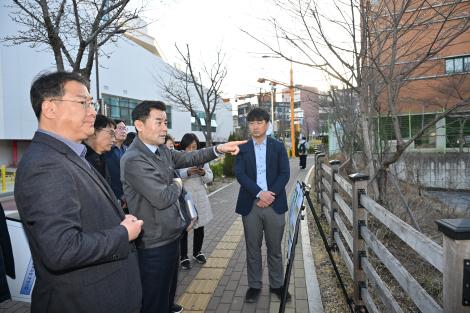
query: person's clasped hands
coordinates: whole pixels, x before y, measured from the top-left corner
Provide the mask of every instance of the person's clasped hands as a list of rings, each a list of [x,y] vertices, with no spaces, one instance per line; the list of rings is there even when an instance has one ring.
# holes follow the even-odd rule
[[[268,191],[261,191],[259,194],[259,199],[257,203],[258,207],[265,208],[271,205],[274,201],[276,196],[274,192]]]
[[[119,224],[125,227],[128,233],[129,241],[135,240],[137,238],[141,231],[143,223],[144,223],[143,220],[140,220],[136,217],[130,214],[126,214],[124,220]]]

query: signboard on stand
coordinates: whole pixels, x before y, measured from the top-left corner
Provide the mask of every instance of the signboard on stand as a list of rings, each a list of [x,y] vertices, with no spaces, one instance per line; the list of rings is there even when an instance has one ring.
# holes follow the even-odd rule
[[[7,278],[12,300],[16,301],[31,302],[31,296],[36,278],[28,241],[25,235],[22,223],[20,221],[19,216],[17,211],[7,211],[6,214],[7,221],[6,221],[8,230],[11,240],[15,266],[16,279]]]
[[[301,207],[303,202],[303,198],[304,196],[301,184],[297,181],[296,186],[291,198],[288,214],[288,244],[287,259],[289,259],[291,254],[294,243],[295,232]]]

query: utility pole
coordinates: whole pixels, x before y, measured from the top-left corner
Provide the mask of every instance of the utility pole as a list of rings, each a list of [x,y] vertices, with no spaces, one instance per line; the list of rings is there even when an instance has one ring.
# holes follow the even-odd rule
[[[293,65],[291,61],[290,76],[290,87],[289,85],[290,91],[290,101],[291,119],[290,123],[291,129],[291,138],[292,150],[291,148],[292,153],[291,158],[295,158],[296,154],[295,137],[294,116],[294,93],[293,72]]]

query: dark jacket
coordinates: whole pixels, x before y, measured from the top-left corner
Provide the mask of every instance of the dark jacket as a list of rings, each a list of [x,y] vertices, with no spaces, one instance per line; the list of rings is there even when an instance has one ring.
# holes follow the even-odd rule
[[[94,151],[90,146],[86,145],[87,150],[85,158],[100,174],[106,181],[110,186],[111,184],[111,180],[106,164],[106,162],[104,154],[99,154]]]
[[[266,156],[266,177],[268,190],[276,193],[275,200],[271,206],[279,214],[286,212],[288,208],[285,187],[289,181],[290,173],[289,163],[287,154],[283,144],[277,140],[267,137]],[[240,214],[244,216],[249,214],[257,195],[262,190],[257,184],[256,160],[253,141],[251,138],[248,142],[239,146],[240,151],[236,158],[235,169],[236,178],[240,184],[240,189],[237,201],[236,209],[236,213]]]
[[[113,191],[115,195],[118,199],[122,199],[123,193],[124,195],[122,184],[120,178],[120,160],[126,148],[127,147],[118,148],[117,146],[113,146],[111,151],[107,152],[104,154],[106,165],[110,179],[110,184]]]
[[[13,255],[11,243],[9,234],[6,222],[5,214],[2,206],[0,202],[0,302],[4,301],[11,298],[7,282],[6,275],[10,276],[13,280],[15,277],[15,271]]]
[[[180,204],[178,200],[182,190],[173,180],[176,169],[203,164],[217,157],[213,151],[213,147],[203,149],[191,152],[183,152],[169,149],[164,145],[159,146],[159,155],[154,154],[137,136],[121,159],[121,176],[125,197],[127,201],[130,213],[143,220],[143,233],[137,242],[138,248],[151,248],[166,245],[178,239],[186,227],[180,213]]]
[[[140,308],[142,293],[135,245],[128,242],[128,233],[120,223],[123,219],[124,215],[111,189],[100,175],[64,143],[46,134],[37,132],[22,158],[17,171],[15,186],[15,199],[30,246],[35,268],[36,280],[32,296],[31,313],[64,313],[132,313]]]

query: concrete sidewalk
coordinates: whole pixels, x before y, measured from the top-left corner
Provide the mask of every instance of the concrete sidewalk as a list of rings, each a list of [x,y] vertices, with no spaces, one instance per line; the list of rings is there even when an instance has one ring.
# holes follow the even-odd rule
[[[266,259],[266,248],[263,243],[263,288],[258,302],[254,304],[244,303],[244,297],[247,289],[246,256],[243,228],[240,216],[236,214],[234,209],[239,187],[239,183],[235,182],[216,191],[210,195],[210,199],[214,215],[214,219],[205,228],[203,251],[208,259],[207,263],[202,266],[192,261],[192,269],[188,271],[180,270],[178,279],[177,302],[184,306],[184,312],[215,312],[219,313],[228,312],[278,312],[280,303],[276,296],[269,293],[268,273]],[[286,312],[309,312],[309,304],[315,308],[322,307],[318,292],[313,294],[308,289],[315,289],[316,276],[308,278],[306,283],[304,263],[308,265],[307,273],[312,273],[313,260],[310,251],[302,251],[302,240],[308,240],[308,229],[307,236],[300,234],[296,248],[295,259],[290,282],[289,290],[292,295],[292,301],[286,305]],[[303,181],[308,172],[305,170],[299,171],[298,159],[291,161],[291,177],[287,187],[288,198],[297,180]],[[0,312],[17,313],[29,312],[29,304],[8,301],[0,304]],[[192,234],[190,233],[188,240],[188,254],[192,254]],[[285,258],[287,254],[287,239],[283,245]],[[312,164],[314,160],[309,158],[307,163]],[[305,248],[310,249],[309,243]],[[310,293],[310,298],[306,297]]]

